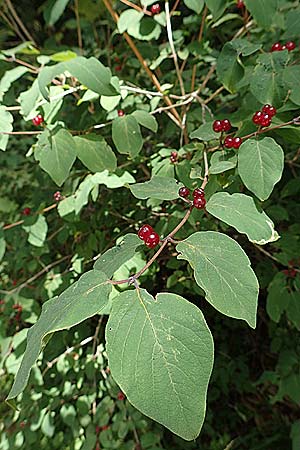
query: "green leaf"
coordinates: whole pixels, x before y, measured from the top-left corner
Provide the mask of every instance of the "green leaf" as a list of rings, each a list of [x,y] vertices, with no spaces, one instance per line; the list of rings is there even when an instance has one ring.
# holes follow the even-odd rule
[[[93,57],[89,58],[81,57],[77,57],[52,66],[45,67],[39,72],[38,79],[39,88],[44,98],[48,99],[47,85],[57,76],[67,71],[73,76],[77,78],[80,82],[93,91],[101,95],[117,95],[118,93],[111,83],[111,73],[109,69],[103,65],[100,61]]]
[[[38,101],[40,96],[41,96],[37,80],[35,80],[32,85],[28,90],[21,93],[19,97],[19,101],[21,106],[21,113],[24,117],[26,121],[27,120],[27,116],[29,116],[31,112],[36,110]]]
[[[298,84],[298,82],[300,78],[300,69],[299,65],[297,65],[287,66],[283,73],[283,80],[287,85],[290,91],[290,98],[296,105],[300,105],[300,94]]]
[[[116,169],[117,163],[116,157],[114,153],[110,147],[103,138],[96,135],[88,135],[90,136],[78,137],[73,138],[75,142],[76,146],[76,150],[77,156],[81,161],[90,171],[95,172],[101,172],[107,169],[112,172]]]
[[[120,95],[114,96],[106,96],[102,95],[100,99],[100,103],[103,108],[107,111],[111,111],[116,108],[116,107],[119,103],[121,99],[121,97]],[[82,101],[85,101],[84,97],[83,99],[82,97]]]
[[[5,134],[1,134],[4,132],[11,132],[13,129],[12,122],[13,124],[13,117],[11,113],[7,111],[5,106],[0,105],[0,122],[1,126],[0,133],[0,149],[5,152],[8,143],[9,135]]]
[[[107,283],[107,277],[103,272],[91,270],[83,275],[79,280],[72,285],[59,296],[52,299],[43,304],[41,315],[38,320],[28,332],[26,349],[22,361],[11,390],[8,396],[8,400],[16,397],[25,389],[30,373],[32,367],[35,363],[41,350],[49,339],[52,332],[70,328],[80,323],[90,317],[101,312],[108,302],[108,298],[111,290],[111,285]]]
[[[261,200],[266,200],[270,195],[275,185],[281,178],[284,165],[284,154],[282,149],[271,137],[266,137],[261,140],[253,139],[249,139],[242,143],[238,153],[238,171],[241,178],[246,187],[252,192]]]
[[[1,261],[5,253],[6,248],[6,244],[3,232],[1,228],[0,229],[0,261]]]
[[[112,138],[115,145],[119,153],[124,154],[129,154],[133,159],[139,153],[143,145],[143,141],[139,125],[136,119],[131,115],[124,115],[126,116],[116,118],[112,124]]]
[[[215,133],[212,128],[213,122],[208,122],[203,124],[198,128],[191,133],[190,134],[190,138],[193,139],[197,139],[201,141],[208,141],[217,139],[220,137],[219,133]]]
[[[238,56],[237,51],[233,42],[227,42],[224,46],[218,58],[217,63],[217,74],[222,83],[227,90],[232,93],[236,91],[236,87],[237,83],[241,80],[244,74],[244,70],[239,61],[237,57]]]
[[[217,151],[213,153],[213,154],[210,161],[210,165],[209,170],[210,174],[218,174],[231,169],[235,168],[237,164],[237,156],[223,151]]]
[[[45,21],[48,26],[53,26],[59,19],[62,15],[66,7],[69,2],[69,0],[51,0],[50,3],[48,2],[44,11],[44,17]]]
[[[28,219],[28,221],[30,221],[34,220],[34,222],[28,225],[26,220],[24,224],[23,228],[28,234],[28,242],[33,245],[37,247],[42,247],[46,238],[48,229],[47,221],[43,215],[39,214],[36,218],[32,219]]]
[[[14,82],[20,78],[27,72],[28,72],[28,68],[20,66],[17,67],[6,71],[3,77],[1,78],[0,83],[0,102],[2,102],[4,95],[9,89]]]
[[[270,29],[272,25],[272,20],[275,15],[277,11],[278,5],[278,0],[267,0],[269,1],[261,0],[245,0],[246,7],[253,17],[256,23],[260,26],[266,29]]]
[[[298,39],[300,32],[300,9],[299,5],[298,8],[294,8],[287,12],[285,16],[286,20],[286,27],[285,25],[286,30],[283,35],[281,39],[287,39],[296,38]]]
[[[157,176],[153,176],[153,177],[150,181],[142,183],[137,183],[130,186],[131,193],[137,198],[142,199],[152,198],[160,200],[173,200],[179,197],[178,190],[184,185],[173,178],[169,178]]]
[[[57,185],[61,186],[67,178],[70,172],[72,166],[76,158],[76,144],[71,134],[67,131],[61,128],[56,134],[52,135],[47,132],[42,133],[39,137],[35,151],[35,157],[39,162],[42,169],[46,171]]]
[[[224,234],[207,230],[206,232],[196,232],[177,245],[177,250],[180,254],[177,259],[186,259],[193,269],[195,278],[197,283],[205,292],[205,298],[215,308],[222,313],[230,317],[244,320],[254,329],[256,325],[256,315],[258,291],[259,288],[257,279],[250,265],[250,262],[246,254],[236,241]]]
[[[250,241],[260,245],[275,241],[279,239],[279,235],[274,229],[274,225],[272,221],[263,211],[259,211],[256,206],[252,197],[242,194],[236,193],[231,195],[225,192],[219,192],[211,196],[206,206],[207,211],[211,214],[229,225],[233,226],[238,231],[247,235],[247,236]]]
[[[147,112],[142,110],[137,110],[132,113],[132,115],[138,122],[142,126],[147,128],[156,133],[158,128],[158,124],[154,116]]]
[[[106,328],[106,337],[109,365],[113,377],[132,404],[144,414],[162,424],[174,433],[187,440],[193,440],[199,435],[205,415],[207,388],[213,365],[213,340],[202,313],[197,307],[178,295],[166,293],[159,293],[155,299],[143,289],[137,289],[124,292],[114,299],[111,313]]]
[[[135,31],[136,27],[138,27],[140,22],[143,17],[143,12],[139,12],[131,8],[126,10],[121,13],[118,22],[118,29],[120,33],[125,33],[123,32],[128,31],[130,35],[133,28]]]
[[[205,2],[208,8],[212,13],[213,15],[213,19],[216,20],[222,15],[226,8],[226,2],[223,0],[205,0]]]
[[[204,4],[204,0],[184,0],[185,5],[190,9],[194,11],[198,14],[200,14],[203,8]]]
[[[107,277],[111,278],[116,271],[124,264],[136,254],[138,248],[142,246],[142,242],[136,234],[130,233],[123,237],[121,241],[114,247],[110,249],[100,256],[97,260],[94,265],[94,269],[99,270],[106,273]]]

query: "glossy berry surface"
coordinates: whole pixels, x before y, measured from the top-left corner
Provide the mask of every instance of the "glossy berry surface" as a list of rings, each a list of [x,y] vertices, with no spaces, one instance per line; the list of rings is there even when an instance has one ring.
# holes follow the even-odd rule
[[[261,126],[264,127],[268,127],[271,123],[272,118],[271,117],[269,114],[265,113],[263,113],[262,116],[260,123]]]
[[[214,131],[218,133],[223,131],[223,126],[222,121],[218,120],[216,120],[214,121],[212,126]]]
[[[178,192],[179,196],[184,197],[182,198],[187,198],[190,194],[190,190],[186,187],[181,187]]]
[[[224,144],[225,148],[229,148],[227,149],[233,148],[233,138],[231,136],[227,136],[224,141]]]
[[[154,232],[153,228],[148,224],[144,224],[139,230],[138,233],[138,237],[143,240],[145,240],[150,234]]]
[[[252,118],[253,123],[257,125],[261,125],[261,121],[263,114],[261,111],[257,111],[257,113],[256,111]]]
[[[119,109],[117,113],[119,117],[121,117],[125,115],[125,112],[121,109]]]
[[[151,6],[151,12],[153,15],[158,14],[160,13],[161,9],[159,4],[158,3]]]
[[[235,137],[233,140],[233,148],[238,149],[240,148],[238,147],[240,147],[242,143],[242,139],[239,137]]]
[[[226,132],[230,130],[231,128],[231,124],[229,120],[227,119],[225,119],[221,121],[222,125],[222,131]]]
[[[275,107],[269,104],[265,104],[262,109],[262,112],[267,114],[272,117],[276,115],[276,111],[277,112]]]
[[[238,0],[236,5],[237,7],[237,8],[241,9],[245,7],[245,5],[243,1],[242,0]]]
[[[23,209],[22,214],[26,216],[30,215],[31,211],[32,210],[28,207],[27,207]]]
[[[56,191],[53,195],[54,200],[57,202],[59,202],[62,198],[61,192],[60,191]]]
[[[158,234],[154,231],[150,234],[149,234],[145,240],[145,243],[147,247],[152,248],[156,247],[160,241],[160,238]]]
[[[296,47],[296,45],[294,41],[288,41],[285,45],[286,49],[289,51],[291,51],[295,49]]]
[[[194,207],[198,209],[203,209],[205,206],[206,205],[206,201],[204,197],[194,197],[193,204]]]
[[[45,121],[44,120],[44,119],[42,115],[40,114],[39,114],[32,119],[32,123],[36,126],[38,126]]]
[[[173,163],[177,162],[178,157],[178,153],[175,151],[171,152],[170,160],[172,164]]]
[[[277,51],[281,51],[282,50],[282,46],[280,42],[277,42],[273,44],[271,48],[271,52]]]
[[[205,194],[204,190],[201,188],[196,188],[193,192],[193,197],[196,198],[200,197],[203,198]]]

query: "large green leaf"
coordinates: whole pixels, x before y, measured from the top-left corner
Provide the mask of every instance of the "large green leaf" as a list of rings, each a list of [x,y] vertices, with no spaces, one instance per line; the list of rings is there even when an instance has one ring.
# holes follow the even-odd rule
[[[300,66],[298,65],[292,65],[287,67],[286,68],[283,73],[283,79],[284,81],[287,85],[290,91],[290,99],[295,103],[300,106],[300,92],[298,84],[300,77]]]
[[[9,135],[5,134],[1,134],[1,132],[11,132],[13,129],[12,122],[13,124],[13,117],[11,113],[7,111],[6,110],[5,106],[0,105],[0,122],[1,126],[0,133],[0,150],[1,150],[5,151],[8,143]]]
[[[246,7],[250,12],[257,24],[262,27],[266,29],[271,28],[272,24],[272,20],[277,10],[278,4],[278,0],[245,0]]]
[[[160,200],[173,200],[179,197],[178,190],[184,185],[173,178],[169,178],[158,176],[153,176],[153,178],[148,182],[132,184],[130,187],[132,194],[137,198],[141,199],[154,198]]]
[[[155,299],[143,289],[139,289],[124,292],[114,299],[111,314],[106,327],[107,354],[112,375],[132,404],[144,414],[159,422],[176,434],[187,440],[193,440],[199,435],[205,415],[207,388],[213,365],[213,340],[202,313],[197,307],[178,295],[166,293],[158,294]]]
[[[109,69],[103,65],[100,61],[93,57],[89,58],[81,57],[77,57],[55,65],[43,68],[39,73],[38,78],[38,82],[40,90],[44,98],[48,100],[48,95],[47,86],[53,78],[67,71],[73,76],[77,78],[80,82],[93,91],[101,95],[117,95],[118,93],[111,83],[111,73]]]
[[[143,141],[140,129],[140,127],[136,118],[130,115],[124,115],[126,116],[116,118],[112,124],[112,138],[115,145],[120,154],[129,154],[133,158],[139,153],[143,145]]]
[[[81,161],[90,171],[95,172],[101,172],[105,170],[114,171],[117,165],[117,161],[116,157],[114,153],[110,147],[102,137],[90,135],[89,136],[79,137],[75,137],[74,140],[76,144],[76,150],[77,156]]]
[[[94,265],[94,269],[99,270],[106,273],[107,277],[111,278],[116,271],[124,264],[130,259],[134,256],[138,248],[142,245],[142,241],[138,238],[137,234],[129,233],[123,237],[121,241],[114,247],[110,249],[100,256],[97,260]]]
[[[177,258],[187,260],[194,270],[194,275],[197,283],[205,292],[206,300],[210,303],[220,312],[230,317],[244,320],[254,329],[256,325],[256,315],[258,291],[259,288],[257,279],[250,265],[249,259],[238,243],[226,235],[221,233],[210,231],[204,232],[196,232],[177,245],[177,249],[180,254]]]
[[[266,137],[261,140],[255,139],[248,139],[240,147],[238,155],[238,171],[241,178],[246,187],[252,192],[261,200],[266,200],[270,195],[275,185],[281,178],[284,165],[284,154],[282,148],[271,137]]]
[[[41,315],[38,320],[29,331],[27,337],[27,346],[13,385],[7,399],[11,399],[17,396],[23,391],[27,384],[31,369],[35,363],[41,350],[49,339],[51,333],[61,330],[69,328],[98,313],[106,306],[111,289],[111,285],[107,283],[107,277],[103,272],[93,270],[84,274],[77,282],[72,285],[58,297],[52,299],[43,304]]]
[[[39,137],[35,151],[35,157],[39,162],[42,169],[46,171],[57,185],[61,186],[68,176],[72,166],[76,158],[76,150],[75,152],[76,144],[72,136],[69,132],[64,129],[60,129],[56,134],[50,136],[49,132],[45,132],[41,135]]]
[[[37,217],[27,219],[24,224],[23,228],[28,234],[28,242],[33,245],[37,247],[42,247],[44,244],[47,235],[48,227],[47,222],[44,216],[39,214]],[[28,224],[27,223],[27,222],[33,222]]]
[[[214,216],[237,229],[241,233],[245,233],[250,241],[258,244],[263,245],[269,242],[273,242],[279,239],[279,234],[275,231],[273,222],[263,211],[259,211],[256,206],[252,197],[243,194],[237,193],[231,195],[225,192],[219,192],[211,196],[206,206],[207,211]]]
[[[287,12],[285,16],[286,22],[286,30],[281,38],[286,39],[296,38],[298,39],[300,32],[300,7],[298,4],[298,8],[294,9],[294,8]]]
[[[14,82],[21,77],[27,72],[28,72],[28,68],[20,66],[19,66],[9,70],[7,70],[2,78],[1,77],[0,84],[0,102],[2,102],[4,95],[9,89],[13,82]]]

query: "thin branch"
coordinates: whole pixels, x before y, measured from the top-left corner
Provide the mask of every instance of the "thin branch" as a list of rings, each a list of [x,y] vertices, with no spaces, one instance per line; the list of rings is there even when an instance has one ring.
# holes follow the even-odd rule
[[[25,26],[22,21],[19,17],[11,1],[9,0],[5,0],[7,7],[15,20],[20,27],[26,37],[29,41],[31,41],[36,45],[35,41],[34,39]]]
[[[212,100],[226,88],[223,86],[222,86],[219,88],[212,94],[211,95],[208,99],[204,100],[204,103],[207,104]]]
[[[4,132],[0,131],[0,134],[7,135],[35,135],[40,134],[44,131],[18,131]]]
[[[78,40],[78,44],[81,54],[82,54],[83,47],[82,40],[82,36],[80,22],[79,11],[78,4],[78,0],[75,0],[74,5],[74,9],[76,18],[77,36]]]
[[[24,43],[26,40],[22,34],[19,30],[17,26],[17,24],[10,20],[11,19],[5,16],[4,12],[0,11],[0,17],[4,18],[3,19],[8,25],[19,37]]]
[[[142,12],[142,13],[147,15],[152,16],[152,13],[145,8],[146,9],[143,9],[137,5],[128,0],[119,0],[123,3],[138,11],[138,12]]]
[[[34,73],[38,73],[39,71],[39,69],[32,65],[26,62],[14,57],[8,58],[10,57],[8,57],[4,59],[4,61],[9,62],[14,62],[20,65],[24,66],[28,68]]]
[[[7,230],[15,227],[24,223],[24,220],[20,220],[11,224],[5,225],[3,228],[2,226],[2,230]],[[53,204],[36,213],[37,215],[42,214],[45,212],[47,212],[57,207],[57,203],[56,203],[54,204]]]
[[[202,18],[199,32],[198,39],[197,39],[199,43],[201,42],[203,34],[205,22],[208,10],[206,5],[205,7],[202,16]],[[195,86],[196,73],[197,69],[197,64],[194,64],[193,66],[191,84],[191,91],[193,91]]]

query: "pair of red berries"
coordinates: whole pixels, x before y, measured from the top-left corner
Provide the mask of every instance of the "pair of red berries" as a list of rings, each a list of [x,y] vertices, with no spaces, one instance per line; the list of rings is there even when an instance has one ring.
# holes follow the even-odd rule
[[[193,206],[197,208],[198,209],[202,209],[204,208],[206,204],[205,195],[204,189],[200,188],[196,188],[193,192]],[[190,190],[186,187],[181,187],[178,192],[180,197],[185,198],[189,197],[190,193]]]
[[[279,42],[274,43],[271,48],[271,52],[287,50],[290,51],[294,50],[296,47],[296,45],[294,41],[289,41],[285,44],[283,45]]]
[[[157,246],[160,241],[160,237],[159,236],[152,227],[148,224],[144,224],[139,230],[138,233],[138,237],[145,242],[145,245],[150,248],[153,248]]]
[[[231,124],[229,120],[228,119],[224,119],[222,120],[216,120],[214,121],[212,126],[214,131],[218,133],[221,132],[225,132],[230,131],[231,127]]]
[[[178,153],[176,151],[172,151],[171,153],[170,160],[171,163],[176,163],[178,159]]]
[[[265,104],[262,109],[261,111],[256,111],[252,118],[252,120],[254,124],[262,127],[266,127],[270,126],[272,119],[276,114],[276,108],[273,106],[269,104]]]
[[[44,121],[44,119],[42,115],[40,114],[39,114],[32,119],[32,123],[36,126],[37,126],[41,125]]]
[[[224,140],[224,147],[228,149],[234,148],[235,149],[239,149],[242,143],[242,138],[240,137],[234,137],[234,138],[230,136],[226,136],[226,137]]]
[[[151,11],[152,15],[155,15],[160,13],[161,9],[159,4],[158,3],[151,6]]]

